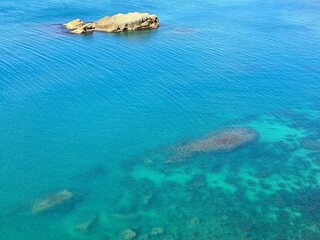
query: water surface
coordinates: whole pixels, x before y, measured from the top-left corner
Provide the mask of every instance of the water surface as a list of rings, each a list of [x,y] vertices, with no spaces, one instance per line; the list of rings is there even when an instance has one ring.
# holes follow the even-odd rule
[[[289,1],[209,0],[163,2],[137,1],[122,2],[110,0],[100,1],[50,0],[43,2],[2,0],[0,4],[1,31],[0,48],[0,239],[56,239],[121,239],[126,228],[134,231],[137,239],[320,239],[320,41],[319,2],[296,0]],[[60,25],[76,18],[91,22],[105,15],[132,11],[143,11],[157,14],[162,25],[158,30],[116,34],[97,33],[81,36],[68,34]],[[184,160],[171,164],[164,163],[177,148],[228,128],[249,128],[257,133],[258,138],[230,151],[199,152]],[[33,213],[32,208],[37,201],[66,189],[74,194],[72,200],[41,214]],[[87,232],[79,231],[79,224],[92,222]]]

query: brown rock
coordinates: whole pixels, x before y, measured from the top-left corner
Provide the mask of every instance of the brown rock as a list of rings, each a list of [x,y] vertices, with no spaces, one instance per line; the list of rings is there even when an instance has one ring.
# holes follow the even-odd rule
[[[64,25],[67,29],[71,30],[79,28],[83,26],[84,25],[84,21],[83,23],[80,19],[76,19],[72,21],[65,24]]]
[[[147,13],[143,13],[133,12],[135,13],[121,14],[117,14],[110,17],[108,16],[101,19],[95,22],[96,28],[99,31],[112,32],[133,31],[143,29],[148,29],[157,28],[159,24],[159,23],[158,19],[156,15],[151,15]]]
[[[86,24],[75,29],[76,30],[74,30],[70,32],[78,34],[85,33],[86,33],[94,31],[95,27],[93,23],[90,23]]]
[[[159,21],[157,16],[146,13],[132,12],[133,13],[121,14],[117,14],[112,16],[108,16],[104,17],[93,23],[84,24],[80,19],[77,19],[68,23],[63,25],[68,29],[73,31],[70,32],[80,34],[90,32],[96,30],[96,31],[113,32],[133,31],[147,29],[156,29],[159,25]]]

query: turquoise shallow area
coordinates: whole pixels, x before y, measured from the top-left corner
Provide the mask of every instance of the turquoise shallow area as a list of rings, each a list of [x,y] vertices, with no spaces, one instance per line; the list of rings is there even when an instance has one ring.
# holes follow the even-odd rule
[[[100,1],[52,0],[42,1],[0,0],[0,13],[0,239],[47,240],[93,240],[124,239],[124,231],[130,229],[135,232],[135,239],[189,240],[194,239],[281,239],[320,239],[320,23],[319,19],[320,5],[316,0],[269,1],[257,0],[149,1],[127,1],[104,0]],[[158,30],[116,34],[97,33],[79,36],[67,33],[60,25],[78,17],[89,22],[105,15],[132,11],[143,11],[157,14],[162,24]],[[170,164],[164,163],[180,146],[229,127],[253,129],[259,135],[256,140],[226,152],[199,152],[186,159]],[[43,213],[35,213],[32,206],[65,189],[73,193],[72,198]]]

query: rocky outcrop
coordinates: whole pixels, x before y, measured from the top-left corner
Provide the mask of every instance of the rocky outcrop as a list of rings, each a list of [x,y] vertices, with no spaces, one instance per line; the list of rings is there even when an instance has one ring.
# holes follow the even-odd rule
[[[79,28],[83,26],[84,24],[85,26],[84,21],[83,23],[80,19],[76,19],[66,24],[64,24],[65,27],[70,30],[74,30]]]
[[[73,33],[79,34],[86,33],[94,31],[100,31],[112,33],[113,32],[135,31],[137,30],[154,29],[159,26],[159,21],[157,16],[146,13],[132,12],[134,13],[122,14],[118,14],[111,16],[107,16],[102,18],[95,22],[89,23],[86,24],[79,19],[74,20],[63,25]]]

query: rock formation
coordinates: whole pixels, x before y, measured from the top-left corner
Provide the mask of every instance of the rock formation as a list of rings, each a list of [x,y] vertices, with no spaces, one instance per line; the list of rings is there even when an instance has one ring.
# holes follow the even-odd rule
[[[44,198],[39,200],[34,204],[32,209],[34,213],[39,213],[47,211],[52,209],[72,199],[73,195],[73,193],[67,190],[62,190],[64,191],[61,191],[52,195],[50,195]]]
[[[151,29],[156,29],[159,25],[159,21],[157,16],[146,13],[132,12],[134,13],[122,14],[118,14],[111,16],[107,16],[102,18],[95,22],[86,24],[79,19],[74,20],[63,25],[73,33],[79,34],[86,33],[94,31],[115,32],[134,31],[138,30]]]
[[[80,19],[76,19],[66,24],[63,25],[67,28],[67,29],[72,30],[82,27],[84,25],[84,21],[83,23]]]

